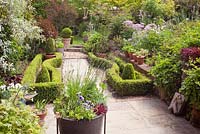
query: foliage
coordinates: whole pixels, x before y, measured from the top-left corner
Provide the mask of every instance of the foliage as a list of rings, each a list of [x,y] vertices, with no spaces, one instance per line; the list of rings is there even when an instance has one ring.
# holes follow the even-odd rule
[[[58,95],[62,92],[64,86],[63,83],[53,82],[46,82],[42,83],[38,83],[30,84],[30,88],[29,91],[34,91],[38,93],[37,96],[34,97],[34,101],[36,102],[37,101],[41,101],[45,99],[48,102],[50,102],[56,99]]]
[[[127,40],[132,38],[133,32],[134,32],[136,31],[132,28],[124,27],[123,28],[120,33],[120,34],[122,37],[123,38],[127,39]]]
[[[70,38],[72,34],[72,30],[69,28],[64,28],[61,32],[61,37],[66,38]]]
[[[188,62],[191,58],[191,60],[195,60],[196,58],[200,57],[200,48],[196,47],[191,47],[189,48],[183,48],[181,51],[181,57],[183,61]]]
[[[174,0],[176,6],[177,18],[181,20],[182,20],[186,18],[190,19],[191,20],[199,19],[200,8],[199,4],[200,6],[200,1],[198,0]]]
[[[47,16],[47,12],[46,14],[45,8],[48,3],[48,0],[34,0],[32,1],[32,5],[35,9],[34,15],[35,14],[39,19],[39,17],[46,18]]]
[[[117,65],[118,65],[120,70],[119,70],[121,74],[123,72],[126,65],[126,64],[122,59],[115,57],[114,60]]]
[[[62,81],[61,77],[61,73],[57,68],[61,66],[62,62],[62,53],[55,53],[56,57],[54,58],[49,59],[44,61],[43,63],[43,67],[44,65],[47,69],[49,73],[50,77],[50,81],[55,82],[61,83]]]
[[[46,82],[50,82],[50,75],[48,71],[47,66],[46,68],[43,64],[42,66],[42,70],[41,71],[37,77],[36,83]]]
[[[125,33],[127,31],[122,31],[126,29],[123,25],[123,22],[129,18],[130,17],[126,15],[128,14],[122,13],[122,14],[115,16],[114,16],[111,18],[111,22],[109,26],[111,31],[111,32],[109,36],[110,39],[111,37],[111,39],[115,37],[121,36],[123,36],[121,37],[126,36]]]
[[[125,44],[122,48],[123,51],[126,52],[134,52],[135,51],[134,46],[129,43],[127,42],[129,41],[125,41],[129,44]]]
[[[166,58],[157,57],[156,61],[156,65],[152,67],[151,72],[152,76],[156,77],[154,81],[156,85],[161,87],[165,89],[170,94],[168,95],[173,95],[178,89],[180,87],[181,73],[181,64],[180,60],[174,57]]]
[[[43,30],[42,33],[46,38],[56,38],[58,36],[58,32],[52,22],[48,19],[46,19],[40,18],[39,20],[38,18],[38,23],[39,27]]]
[[[40,100],[36,101],[35,106],[35,110],[36,108],[37,113],[40,112],[44,112],[45,111],[47,102],[45,100],[39,101]]]
[[[90,65],[95,67],[103,69],[107,69],[111,67],[112,65],[111,61],[108,60],[103,58],[96,57],[93,53],[89,52],[88,55]]]
[[[64,45],[62,41],[58,41],[57,43],[56,41],[56,48],[64,48]]]
[[[38,123],[39,121],[35,114],[32,111],[30,107],[23,105],[16,106],[11,103],[6,101],[7,102],[0,103],[0,129],[2,133],[8,134],[14,134],[19,133],[28,134],[32,133],[33,134],[41,134],[42,132],[42,130]]]
[[[34,40],[36,39],[38,40],[42,38],[43,37],[39,34],[41,33],[41,29],[40,28],[36,26],[36,21],[34,20],[33,13],[33,9],[31,5],[31,1],[29,0],[24,0],[20,1],[16,0],[9,1],[5,0],[1,0],[0,3],[0,13],[1,11],[0,20],[0,56],[1,62],[5,65],[0,69],[1,71],[6,73],[0,75],[5,75],[5,74],[10,75],[13,73],[13,70],[17,61],[18,61],[25,55],[23,55],[26,50],[28,50],[31,45],[29,43]]]
[[[100,53],[107,52],[109,48],[108,47],[108,42],[106,37],[101,34],[97,32],[94,33],[90,35],[88,40],[84,45],[85,49],[87,52]]]
[[[196,61],[190,62],[190,65],[192,68],[188,70],[185,70],[185,71],[187,75],[187,76],[182,83],[182,85],[180,89],[180,90],[185,96],[189,102],[190,102],[199,109],[200,109],[200,81],[199,83],[200,75],[200,69],[198,65],[200,63],[200,59],[198,58]]]
[[[58,31],[61,31],[63,28],[68,26],[69,27],[74,27],[76,23],[75,22],[78,17],[78,15],[76,11],[73,7],[68,4],[68,0],[56,1],[58,0],[50,0],[45,9],[47,16],[47,17],[55,26]]]
[[[148,50],[152,53],[153,53],[157,52],[162,44],[163,38],[161,34],[162,33],[157,33],[156,31],[152,30],[149,31],[145,34],[147,35],[143,37],[145,38],[142,38],[141,43],[141,47]]]
[[[99,89],[96,84],[97,80],[93,73],[88,70],[89,71],[85,73],[87,74],[85,75],[82,80],[79,75],[75,76],[76,77],[70,76],[70,77],[67,82],[67,84],[64,91],[61,96],[54,101],[55,111],[56,112],[58,112],[60,114],[61,118],[66,118],[66,117],[71,119],[80,120],[85,119],[89,120],[93,119],[96,115],[94,108],[95,107],[98,105],[103,103],[105,107],[105,98],[103,93],[103,89]]]
[[[37,76],[42,64],[42,58],[43,58],[42,54],[38,54],[31,62],[27,68],[24,73],[24,76],[21,83],[24,84],[28,84],[28,85],[32,83],[35,83],[37,78]]]
[[[35,97],[34,96],[34,101],[41,100],[45,99],[47,102],[52,101],[56,98],[56,97],[61,91],[63,87],[61,76],[61,72],[57,70],[56,66],[57,67],[59,67],[62,63],[62,54],[60,53],[55,53],[56,57],[51,59],[45,60],[42,64],[42,55],[40,54],[37,55],[30,64],[27,68],[24,74],[24,76],[22,80],[22,84],[25,84],[30,86],[29,91],[35,91],[39,94]],[[39,81],[40,83],[36,83],[36,79],[37,79],[39,73],[42,66],[43,66],[46,71],[48,71],[44,73],[50,73],[47,75],[42,75],[43,79]],[[49,78],[45,78],[50,76],[50,81],[51,82],[41,82],[44,81],[45,79],[49,79]]]
[[[45,50],[46,54],[51,54],[55,52],[55,44],[56,46],[55,41],[53,38],[48,38],[45,44]]]
[[[131,63],[127,63],[124,67],[123,71],[121,76],[123,80],[131,79],[135,80],[136,78],[136,74],[132,64]]]
[[[162,21],[167,20],[174,16],[175,14],[175,5],[173,0],[168,0],[164,1],[160,0],[146,0],[142,2],[142,8],[143,12],[144,12],[142,17],[143,20],[146,24],[155,23],[159,24],[161,20],[161,25],[162,23]]]
[[[136,71],[136,75],[138,75],[138,79],[124,80],[120,77],[119,70],[119,68],[117,64],[113,64],[113,66],[109,69],[106,72],[107,83],[120,95],[122,96],[133,95],[143,95],[151,91],[153,87],[151,80],[150,80],[144,76],[137,72]]]

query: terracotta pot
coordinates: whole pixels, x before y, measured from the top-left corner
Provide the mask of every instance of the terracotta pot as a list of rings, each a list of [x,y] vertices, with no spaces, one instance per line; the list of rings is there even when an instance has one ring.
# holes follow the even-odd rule
[[[132,55],[132,59],[136,62],[137,62],[137,55],[133,53]]]
[[[128,57],[131,58],[132,58],[132,53],[130,52],[128,52]]]
[[[56,55],[52,54],[47,54],[43,56],[46,58],[44,59],[50,59],[56,57]]]
[[[128,58],[129,58],[128,52],[124,52],[124,53],[127,59]]]
[[[190,121],[193,126],[200,128],[200,109],[198,109],[194,106],[192,110],[191,115]]]
[[[138,65],[140,65],[144,64],[144,60],[145,56],[137,56],[137,61]]]
[[[79,120],[79,121],[71,119],[65,118],[59,118],[58,120],[58,124],[60,132],[60,134],[102,134],[103,123],[104,119],[104,115],[101,115],[91,120]]]
[[[64,50],[65,50],[70,46],[71,38],[63,38]]]
[[[45,118],[47,114],[47,110],[45,110],[45,111],[40,113],[36,113],[36,114],[40,119],[41,122],[44,121]]]

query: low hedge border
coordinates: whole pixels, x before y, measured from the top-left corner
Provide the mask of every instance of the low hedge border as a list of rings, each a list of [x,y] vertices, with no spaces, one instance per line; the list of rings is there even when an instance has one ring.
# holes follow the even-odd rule
[[[50,102],[56,99],[56,97],[60,94],[64,87],[64,84],[63,83],[53,82],[46,82],[42,83],[35,83],[30,85],[31,89],[30,87],[30,91],[35,91],[39,94],[38,95],[34,97],[34,101],[36,101],[40,100],[41,101],[45,99],[48,102]]]
[[[56,57],[51,59],[46,60],[43,62],[43,66],[46,67],[49,72],[50,76],[50,81],[53,82],[62,82],[61,73],[57,68],[61,66],[62,62],[62,54],[60,53],[55,53]]]
[[[42,54],[39,54],[35,56],[35,57],[29,65],[25,71],[24,74],[23,78],[21,82],[22,84],[26,84],[35,83],[38,75],[40,71],[42,66],[42,62],[43,56]]]
[[[103,58],[100,58],[94,55],[93,53],[89,52],[88,55],[88,60],[90,64],[91,65],[95,67],[100,68],[105,70],[112,67],[112,62]]]
[[[122,96],[137,95],[144,95],[152,91],[153,87],[153,83],[151,80],[144,76],[140,73],[136,71],[138,78],[139,79],[133,80],[135,79],[127,80],[123,80],[120,76],[120,71],[122,71],[126,63],[121,60],[122,59],[116,58],[113,60],[117,63],[114,63],[108,60],[101,58],[96,57],[94,54],[90,53],[88,55],[90,63],[93,63],[94,66],[99,67],[99,64],[103,62],[104,64],[109,65],[104,67],[108,70],[106,70],[106,76],[108,85],[114,89],[118,95]]]
[[[62,54],[60,53],[55,53],[56,57],[51,59],[45,60],[42,64],[42,60],[43,56],[40,54],[37,55],[30,64],[26,70],[23,79],[22,83],[23,85],[27,85],[30,87],[29,90],[30,91],[35,91],[39,94],[35,97],[34,96],[34,101],[41,100],[53,101],[56,97],[62,90],[64,86],[63,82],[62,84],[61,73],[57,68],[58,67],[62,64]],[[46,82],[42,82],[41,78],[38,78],[37,80],[37,77],[50,77],[48,78],[43,78],[46,79]],[[47,69],[49,74],[46,73],[46,71]],[[38,82],[40,83],[36,83],[36,79]],[[42,69],[40,68],[43,67]],[[41,74],[44,73],[46,74]],[[51,76],[51,80],[50,78]]]

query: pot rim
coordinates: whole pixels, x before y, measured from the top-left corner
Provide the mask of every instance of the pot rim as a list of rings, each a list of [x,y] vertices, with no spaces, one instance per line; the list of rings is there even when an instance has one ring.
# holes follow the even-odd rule
[[[91,120],[85,119],[78,120],[65,117],[63,118],[64,117],[57,118],[59,119],[71,121],[78,121],[76,122],[83,121],[89,121],[97,119],[106,115],[106,113],[102,114],[96,116],[92,119]]]

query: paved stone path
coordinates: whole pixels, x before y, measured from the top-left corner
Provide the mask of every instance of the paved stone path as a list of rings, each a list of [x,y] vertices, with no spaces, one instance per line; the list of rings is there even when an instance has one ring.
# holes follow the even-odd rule
[[[200,130],[195,128],[191,126],[189,122],[184,119],[180,117],[176,117],[169,112],[166,104],[154,96],[139,97],[135,97],[119,98],[113,97],[112,93],[106,90],[106,94],[108,97],[108,107],[109,109],[107,115],[107,129],[106,134],[200,134]],[[80,69],[81,71],[87,68],[88,64],[85,59],[77,60],[76,58],[84,57],[86,58],[87,56],[81,53],[76,52],[76,53],[71,52],[69,53],[65,53],[65,58],[63,64],[64,76],[68,73],[66,70],[70,70],[70,66],[75,69],[76,68]],[[53,112],[53,108],[52,105],[48,105],[48,115],[46,119],[46,125],[45,123],[46,130],[46,134],[56,134],[56,124]],[[74,58],[72,59],[68,59],[68,56]]]

